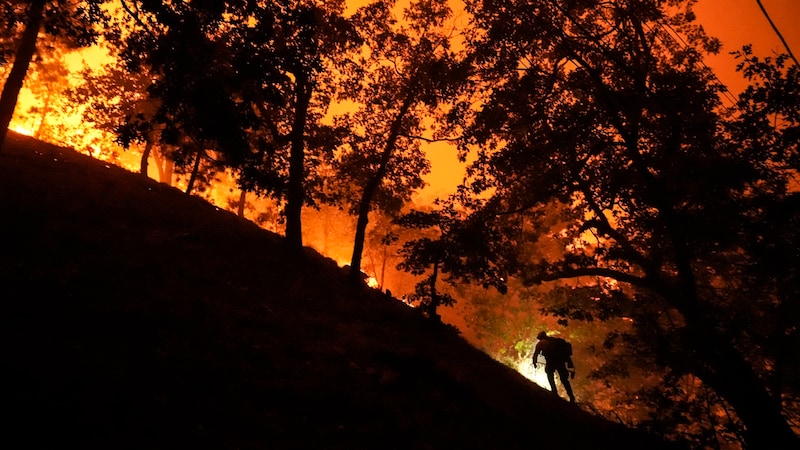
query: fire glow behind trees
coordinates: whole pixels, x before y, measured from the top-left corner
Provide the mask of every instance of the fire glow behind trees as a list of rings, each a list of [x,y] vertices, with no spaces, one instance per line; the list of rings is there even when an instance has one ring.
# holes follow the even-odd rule
[[[469,18],[455,14],[452,32],[467,34],[468,60],[476,65],[473,92],[440,89],[469,106],[445,111],[450,122],[438,117],[439,130],[467,130],[462,156],[472,163],[470,184],[433,213],[406,217],[431,217],[447,209],[447,224],[430,245],[417,248],[446,248],[448,258],[421,259],[410,246],[406,256],[426,263],[417,266],[421,276],[431,275],[433,289],[418,291],[420,298],[443,289],[447,299],[485,298],[492,315],[538,314],[537,308],[562,318],[544,318],[491,331],[516,334],[489,351],[519,365],[531,351],[525,344],[538,330],[528,328],[569,323],[582,342],[627,348],[629,358],[659,368],[667,378],[655,401],[665,398],[679,405],[681,389],[713,389],[713,415],[730,407],[747,428],[751,445],[759,445],[770,435],[791,445],[780,407],[796,415],[791,400],[798,387],[781,370],[794,364],[778,351],[795,323],[764,332],[763,341],[741,329],[738,317],[792,309],[787,289],[770,291],[769,280],[792,284],[793,273],[769,271],[756,256],[778,251],[754,238],[775,235],[794,245],[793,234],[780,226],[767,230],[757,227],[759,206],[752,204],[755,186],[764,209],[776,214],[792,195],[781,189],[787,174],[776,171],[777,164],[796,171],[792,107],[772,107],[796,94],[791,87],[753,91],[737,106],[732,93],[716,92],[713,79],[691,48],[698,37],[683,16],[669,22],[654,5],[665,2],[468,2],[482,29],[459,29]],[[273,35],[225,21],[234,16],[200,11],[155,8],[146,19],[163,26],[164,41],[129,41],[141,57],[142,67],[157,68],[150,91],[159,106],[157,120],[128,121],[130,131],[167,130],[160,139],[165,154],[185,163],[184,181],[190,190],[202,157],[226,167],[208,164],[201,187],[223,207],[250,204],[252,219],[276,229],[286,215],[278,215],[273,202],[225,193],[238,178],[240,185],[272,196],[288,208],[292,243],[301,243],[300,206],[298,198],[319,205],[326,174],[334,173],[336,152],[343,141],[360,157],[357,145],[367,145],[378,155],[395,145],[383,142],[423,132],[433,118],[405,116],[415,101],[399,84],[395,93],[384,84],[372,102],[364,96],[347,98],[351,102],[366,101],[370,136],[348,135],[348,123],[330,123],[343,72],[324,72],[347,61],[358,39],[349,20],[358,5],[350,4],[341,16],[336,5],[294,2],[308,8],[295,16],[280,9],[235,10],[275,26]],[[383,265],[370,261],[368,272],[386,264],[387,252],[421,235],[381,221],[373,212],[374,236],[361,225],[359,238],[351,233],[346,244],[330,244],[330,230],[324,214],[319,223],[333,257],[345,261],[349,239],[367,239],[365,261],[383,255]],[[432,164],[431,187],[416,194],[424,209],[435,195],[451,195],[467,167],[455,157],[456,147],[445,142],[423,146]],[[723,53],[711,60],[734,95],[746,89],[729,67],[742,61],[725,54],[750,41],[723,35],[719,0],[704,0],[697,6],[700,19],[711,33],[723,39]],[[398,35],[383,41],[386,64],[376,65],[405,84],[405,64],[415,57],[427,64],[425,53],[413,53],[413,39],[428,35]],[[772,42],[756,48],[756,56],[782,50],[754,2],[725,2],[725,12],[744,12]],[[417,188],[426,164],[415,152],[420,142],[405,141],[410,174],[394,167],[397,186]],[[702,416],[689,401],[649,424],[667,433],[689,432],[676,424]],[[493,296],[465,286],[464,280],[481,280],[482,284],[511,289],[516,296],[506,311]],[[608,340],[583,334],[576,322],[590,318],[623,321],[596,332],[611,334]],[[740,108],[757,119],[761,113],[778,120],[754,125],[717,115],[716,110]],[[770,72],[771,62],[747,61],[755,81],[781,81],[784,70]],[[745,290],[725,287],[762,277],[765,298],[746,303]],[[778,23],[797,13],[797,2],[763,2]],[[528,283],[582,275],[582,285],[558,284],[553,290],[525,287]],[[636,364],[620,363],[612,374],[608,366],[586,367],[584,373],[611,380]],[[171,45],[184,45],[186,55],[208,65],[200,74],[191,72],[192,60],[170,58]],[[713,420],[704,421],[692,438],[704,444],[717,439]],[[383,283],[399,296],[411,292],[410,281]],[[228,94],[211,104],[202,95],[212,85]],[[242,49],[261,38],[268,59]],[[520,261],[493,259],[507,243]],[[747,345],[762,350],[762,358],[740,356]],[[797,28],[784,27],[789,45],[798,44]],[[437,92],[422,101],[430,106],[444,103]],[[175,40],[166,33],[194,32],[189,39]],[[392,56],[391,45],[406,46],[402,58]],[[737,384],[724,377],[734,370],[744,381]],[[239,156],[223,147],[249,147]],[[400,190],[391,201],[407,200],[407,191]],[[12,127],[23,127],[30,121],[19,116]],[[640,179],[624,171],[638,166]],[[711,343],[695,343],[700,336],[711,336]],[[736,440],[736,433],[725,430],[725,439]],[[420,11],[436,11],[428,1]],[[771,154],[776,145],[788,155]],[[365,178],[347,180],[353,188]],[[602,277],[615,277],[626,289]],[[728,181],[714,175],[728,170]],[[703,358],[682,357],[681,350]]]

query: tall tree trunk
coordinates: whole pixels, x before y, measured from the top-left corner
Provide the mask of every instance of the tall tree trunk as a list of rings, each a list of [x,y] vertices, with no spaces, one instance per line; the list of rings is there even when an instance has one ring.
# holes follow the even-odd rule
[[[47,94],[45,96],[45,101],[40,113],[39,118],[39,124],[35,133],[33,138],[41,140],[42,136],[47,124],[46,122],[48,113],[49,114],[52,97],[51,91],[48,90]]]
[[[243,218],[244,218],[245,205],[246,201],[246,196],[247,192],[243,188],[240,192],[240,196],[238,205],[237,212],[238,217]]]
[[[305,75],[297,75],[295,85],[295,111],[293,124],[290,136],[290,146],[289,177],[287,193],[285,238],[290,250],[300,253],[303,247],[301,214],[305,196],[304,186],[305,182],[305,172],[304,168],[305,156],[305,132],[312,91],[309,81]]]
[[[165,168],[166,156],[163,152],[163,143],[152,153],[154,158],[158,174],[158,180],[163,183],[165,178]]]
[[[189,181],[188,181],[186,190],[186,194],[191,194],[195,182],[199,171],[200,162],[202,158],[203,150],[198,149],[196,157],[190,177]]]
[[[153,140],[149,135],[146,141],[145,149],[142,154],[140,162],[140,174],[147,178],[148,175],[148,163],[149,157],[152,151],[153,145]]]
[[[162,177],[161,175],[160,181],[167,184],[167,185],[172,186],[174,171],[174,161],[168,157],[164,155],[164,167]]]
[[[426,309],[426,313],[429,319],[435,322],[441,322],[441,316],[437,313],[438,307],[440,302],[438,293],[436,289],[436,285],[438,277],[439,264],[438,260],[433,266],[433,272],[431,277],[430,290],[430,303]]]
[[[11,70],[0,95],[0,150],[1,152],[7,134],[9,125],[16,107],[18,97],[28,70],[29,65],[35,51],[39,31],[41,27],[46,0],[33,0],[29,5],[27,23]]]
[[[763,449],[786,450],[800,448],[800,438],[795,434],[782,413],[780,393],[770,394],[767,389],[765,380],[761,379],[742,353],[736,349],[731,340],[717,331],[714,323],[694,307],[681,309],[687,324],[687,336],[692,345],[690,357],[696,360],[693,365],[699,378],[714,390],[731,405],[746,428],[744,435],[746,447],[752,449]],[[683,290],[684,295],[694,295],[690,292]],[[686,296],[681,301],[685,302]]]
[[[707,314],[698,300],[696,279],[691,264],[692,256],[683,234],[683,227],[677,223],[671,208],[664,206],[661,210],[673,243],[680,288],[670,301],[681,311],[686,321],[687,336],[694,352],[695,366],[699,377],[730,403],[746,428],[744,435],[747,448],[781,450],[800,449],[800,438],[794,432],[783,415],[780,397],[771,395],[767,389],[766,381],[760,378],[751,364],[735,346],[733,339],[718,331],[711,314]]]
[[[382,291],[384,289],[385,277],[385,270],[387,261],[388,245],[385,245],[382,254],[382,260],[380,276],[379,283],[379,287]]]
[[[715,330],[715,324],[705,318],[687,317],[686,337],[691,344],[686,353],[677,356],[689,361],[694,373],[708,386],[730,404],[745,427],[744,438],[746,449],[763,449],[786,450],[800,448],[800,438],[795,434],[782,414],[780,400],[768,392],[764,381],[756,374],[751,364],[731,343],[730,339]]]
[[[396,143],[399,136],[403,121],[415,97],[414,93],[410,91],[404,100],[390,127],[389,134],[382,154],[379,168],[366,184],[359,204],[358,215],[349,275],[350,282],[354,284],[361,283],[361,264],[371,203],[374,196],[387,171],[391,157],[396,147]]]

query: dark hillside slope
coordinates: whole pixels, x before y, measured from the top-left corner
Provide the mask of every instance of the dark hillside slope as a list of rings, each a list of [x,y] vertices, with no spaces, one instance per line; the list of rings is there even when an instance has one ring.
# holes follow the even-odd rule
[[[0,293],[5,416],[3,438],[5,448],[130,449],[521,449],[556,444],[565,449],[663,448],[655,440],[588,414],[552,396],[449,333],[429,325],[411,309],[372,290],[348,288],[341,270],[331,261],[311,251],[299,261],[285,259],[280,238],[207,203],[140,176],[71,151],[11,133],[0,157],[0,226],[3,250],[0,256]]]

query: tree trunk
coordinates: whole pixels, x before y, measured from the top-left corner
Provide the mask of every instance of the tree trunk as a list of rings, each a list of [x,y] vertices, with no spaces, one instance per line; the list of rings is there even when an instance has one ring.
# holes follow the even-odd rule
[[[385,281],[385,271],[387,259],[388,255],[387,256],[388,250],[388,245],[385,245],[382,254],[382,260],[379,284],[380,289],[383,290]]]
[[[731,340],[716,331],[714,323],[691,311],[686,317],[688,337],[693,344],[696,371],[701,380],[713,389],[731,405],[746,428],[744,435],[746,447],[750,449],[763,449],[786,450],[800,448],[800,439],[792,430],[783,414],[779,394],[772,396],[766,388],[766,382],[759,377],[745,357],[732,344]]]
[[[240,192],[239,205],[238,203],[237,213],[238,217],[243,218],[244,218],[245,205],[247,192],[243,189]]]
[[[440,301],[436,288],[436,284],[438,277],[439,262],[435,262],[433,266],[433,273],[431,277],[430,290],[430,303],[426,309],[426,313],[429,319],[440,324],[441,320],[441,316],[437,312]]]
[[[705,375],[705,381],[731,404],[746,428],[744,435],[746,446],[751,449],[766,449],[779,450],[800,449],[800,438],[796,435],[783,415],[779,392],[775,398],[767,391],[767,383],[759,377],[752,365],[736,348],[732,339],[716,331],[716,327],[710,315],[705,313],[698,300],[696,279],[690,263],[692,255],[685,243],[682,230],[670,208],[664,216],[674,245],[680,285],[679,298],[673,299],[672,303],[680,309],[685,316],[690,339],[695,345],[701,364],[705,364],[708,370],[701,370]]]
[[[163,152],[163,143],[152,153],[154,158],[158,174],[158,180],[163,183],[165,178],[165,165],[166,157]]]
[[[297,75],[295,85],[295,109],[294,120],[291,132],[290,145],[289,177],[287,193],[285,239],[290,250],[301,254],[303,245],[301,213],[305,197],[304,185],[305,181],[304,158],[305,146],[305,130],[312,92],[312,88],[309,84],[309,80],[303,75]]]
[[[153,146],[153,142],[152,138],[148,136],[145,147],[140,162],[140,174],[147,178],[148,174],[148,163],[149,157],[152,151]]]
[[[189,181],[188,181],[186,190],[186,194],[191,194],[195,182],[199,171],[200,161],[201,161],[203,150],[198,149],[196,157],[190,177]]]
[[[692,255],[685,243],[681,227],[677,223],[671,208],[662,208],[662,216],[667,224],[674,249],[680,289],[669,301],[684,314],[687,326],[687,333],[696,361],[695,365],[700,378],[729,402],[746,428],[744,435],[746,447],[752,449],[790,450],[800,448],[800,438],[795,434],[782,413],[780,397],[774,397],[768,392],[766,382],[759,377],[753,367],[735,346],[733,339],[718,332],[711,315],[706,313],[698,300],[696,281],[691,265]]]
[[[27,22],[13,65],[0,96],[0,150],[1,152],[7,134],[9,125],[16,107],[18,97],[28,70],[29,65],[35,51],[39,31],[42,23],[45,0],[33,0],[29,6]]]
[[[164,164],[163,175],[160,180],[170,186],[172,186],[173,177],[174,173],[174,161],[168,157],[164,156]]]
[[[359,205],[359,213],[357,221],[353,252],[351,259],[349,278],[354,285],[360,283],[361,277],[361,264],[371,203],[374,196],[387,171],[390,160],[395,149],[403,121],[415,97],[414,93],[409,92],[403,102],[390,128],[388,137],[382,154],[379,168],[366,184]]]
[[[40,113],[39,118],[39,124],[35,133],[34,134],[35,139],[41,140],[42,136],[47,124],[46,121],[50,110],[50,106],[52,97],[51,91],[48,90],[45,96],[45,101]]]

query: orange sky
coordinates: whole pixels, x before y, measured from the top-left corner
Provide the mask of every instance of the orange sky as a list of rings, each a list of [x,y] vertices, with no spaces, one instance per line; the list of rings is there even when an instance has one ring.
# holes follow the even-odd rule
[[[786,53],[785,49],[761,11],[756,0],[700,0],[696,8],[698,20],[710,35],[717,37],[723,42],[723,48],[719,55],[710,56],[706,63],[713,68],[722,82],[726,84],[734,94],[742,90],[745,84],[740,75],[735,73],[735,61],[729,52],[738,50],[745,44],[752,43],[756,56],[769,56],[775,53]],[[795,56],[800,58],[800,0],[760,0],[786,40]]]
[[[774,32],[758,6],[756,0],[700,0],[695,8],[699,22],[703,25],[707,33],[720,39],[724,45],[720,54],[707,57],[707,64],[715,70],[719,79],[726,85],[732,93],[739,93],[745,86],[745,82],[735,70],[736,62],[729,52],[740,49],[745,44],[752,43],[757,56],[769,56],[775,53],[786,53],[778,37]],[[432,174],[426,179],[430,185],[418,198],[423,201],[431,199],[438,195],[444,196],[453,191],[462,178],[463,168],[454,157],[454,151],[446,145],[436,145],[429,154],[432,162]],[[762,3],[786,40],[795,56],[800,58],[800,0],[762,0]]]
[[[736,61],[727,53],[741,48],[743,44],[752,43],[756,54],[760,56],[766,56],[779,52],[785,52],[783,46],[759,8],[756,0],[700,0],[696,6],[698,20],[710,35],[720,38],[724,44],[720,54],[708,57],[707,62],[715,71],[722,82],[726,84],[733,93],[738,93],[746,85],[740,75],[734,72]],[[455,152],[450,145],[443,144],[430,145],[429,156],[432,162],[433,173],[426,178],[430,185],[418,198],[422,201],[428,201],[437,196],[444,196],[451,193],[462,177],[463,169],[455,158]],[[763,4],[787,41],[795,55],[800,56],[800,0],[761,0]],[[76,69],[84,60],[97,61],[100,50],[91,50],[75,57],[71,62]],[[369,0],[348,0],[350,9]]]

